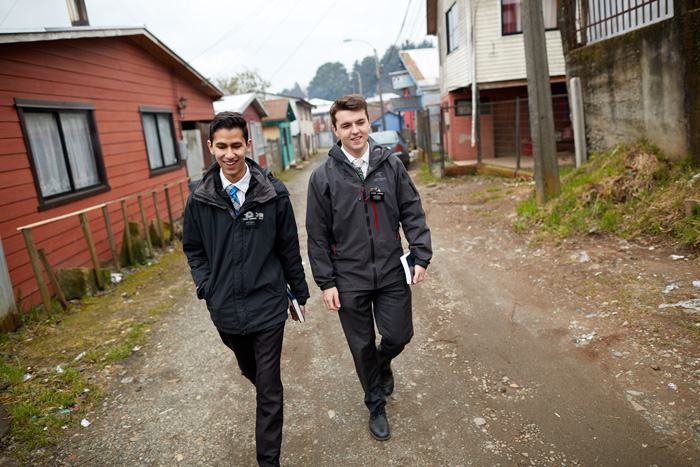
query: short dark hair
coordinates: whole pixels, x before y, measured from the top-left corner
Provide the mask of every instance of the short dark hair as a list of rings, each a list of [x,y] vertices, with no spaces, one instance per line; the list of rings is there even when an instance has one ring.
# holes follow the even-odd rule
[[[213,142],[215,132],[222,128],[227,129],[240,128],[243,134],[246,143],[249,139],[247,122],[244,116],[238,112],[224,111],[215,115],[214,119],[211,121],[209,129],[209,141]]]
[[[336,112],[344,110],[364,110],[368,120],[369,118],[367,107],[367,102],[361,94],[352,94],[348,95],[344,95],[336,100],[331,107],[330,112],[332,126],[335,128],[336,124]]]

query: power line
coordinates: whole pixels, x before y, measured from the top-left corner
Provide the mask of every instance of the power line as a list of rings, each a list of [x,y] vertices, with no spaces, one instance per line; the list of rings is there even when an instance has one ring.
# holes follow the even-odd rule
[[[251,58],[257,55],[258,53],[271,38],[276,37],[271,34],[267,34],[264,39],[258,42],[258,47],[243,58],[231,63],[223,70],[224,72],[231,69],[239,64],[247,62]],[[296,8],[302,2],[293,2],[292,7],[287,13],[286,16],[282,17],[278,23],[273,27],[269,29],[273,31],[277,31],[284,21],[285,22]],[[245,50],[248,48],[248,44],[255,40],[256,35],[252,35],[248,42],[242,49]],[[258,32],[264,31],[263,29],[259,29]]]
[[[216,46],[221,44],[221,42],[225,40],[238,31],[241,26],[272,4],[276,0],[270,0],[259,7],[228,31],[220,38],[194,57],[187,61],[191,63]]]
[[[330,12],[338,2],[338,0],[336,0],[331,6],[324,14],[309,32],[307,35],[288,56],[286,60],[282,64],[269,78],[270,82],[274,77],[286,64],[294,55],[298,50],[306,41],[325,18]]]
[[[0,22],[0,26],[3,24],[10,14],[18,2],[18,0],[15,0],[14,2],[6,14],[4,18]]]
[[[395,47],[398,42],[406,22],[406,19],[410,10],[410,7],[413,0],[409,0],[402,22],[400,29],[394,42]]]

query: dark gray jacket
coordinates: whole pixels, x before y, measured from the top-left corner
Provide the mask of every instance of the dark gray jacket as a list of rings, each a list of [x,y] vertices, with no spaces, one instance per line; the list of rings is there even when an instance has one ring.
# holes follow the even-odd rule
[[[250,186],[239,214],[235,215],[230,199],[221,185],[218,165],[214,164],[189,196],[184,217],[183,246],[200,299],[205,299],[216,328],[230,334],[245,334],[262,330],[284,321],[287,317],[288,301],[285,288],[288,283],[300,304],[304,304],[309,296],[300,253],[296,223],[288,191],[282,182],[250,159],[245,159],[252,176]]]
[[[308,190],[306,225],[308,236],[308,252],[315,282],[323,290],[336,286],[340,291],[352,290],[371,290],[405,280],[400,258],[403,253],[399,229],[400,224],[416,264],[427,267],[432,257],[431,240],[419,194],[401,161],[387,148],[377,145],[370,138],[370,161],[366,179],[362,182],[340,147],[340,142],[331,148],[328,159],[312,173]],[[385,194],[371,196],[379,190]]]

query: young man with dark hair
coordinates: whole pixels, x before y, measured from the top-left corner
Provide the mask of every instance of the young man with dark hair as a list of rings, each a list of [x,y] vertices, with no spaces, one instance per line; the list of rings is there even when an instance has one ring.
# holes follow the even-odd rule
[[[391,361],[402,351],[413,335],[411,295],[400,260],[403,252],[399,229],[400,224],[406,237],[415,265],[412,280],[413,285],[422,281],[432,255],[430,235],[419,195],[402,162],[387,148],[377,145],[369,138],[370,126],[366,102],[361,95],[347,95],[336,100],[330,111],[332,126],[339,141],[329,152],[329,158],[313,172],[309,183],[306,222],[308,237],[308,252],[315,281],[323,292],[323,300],[328,310],[337,310],[365,396],[364,401],[370,412],[369,429],[373,437],[382,441],[390,438],[390,428],[385,411],[386,397],[393,392],[394,382]],[[374,328],[375,323],[382,338],[376,346]]]
[[[198,298],[205,300],[212,320],[224,344],[234,351],[241,373],[256,386],[256,446],[258,463],[262,466],[278,466],[282,439],[283,409],[283,387],[280,375],[280,362],[285,321],[287,317],[287,283],[303,309],[309,294],[301,259],[296,223],[288,192],[283,183],[267,170],[245,157],[251,146],[246,121],[240,113],[222,112],[216,115],[210,126],[208,146],[216,161],[193,190],[187,202],[183,230],[183,249],[188,259]]]

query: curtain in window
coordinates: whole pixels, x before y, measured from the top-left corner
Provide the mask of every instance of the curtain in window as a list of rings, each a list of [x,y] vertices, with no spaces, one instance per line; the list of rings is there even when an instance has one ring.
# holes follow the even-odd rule
[[[152,170],[162,167],[163,165],[156,123],[156,118],[154,114],[143,114],[142,117],[149,163]]]
[[[522,32],[521,15],[521,0],[502,0],[502,20],[503,34]]]
[[[164,165],[167,166],[173,165],[177,163],[176,153],[172,129],[172,120],[170,114],[157,114],[157,120],[160,137],[162,152],[164,160]]]
[[[505,34],[522,32],[522,0],[501,0],[502,4],[502,19],[503,33]],[[545,29],[555,29],[558,27],[557,22],[556,0],[542,0],[543,17]]]
[[[557,22],[557,13],[556,0],[542,0],[543,16],[545,29],[555,29],[558,27]]]
[[[94,157],[87,118],[86,114],[79,114],[63,113],[60,118],[73,179],[75,189],[79,189],[99,184],[100,182]]]
[[[71,188],[57,125],[54,116],[48,113],[24,113],[25,120],[36,171],[39,179],[42,195],[46,197],[70,191]]]

